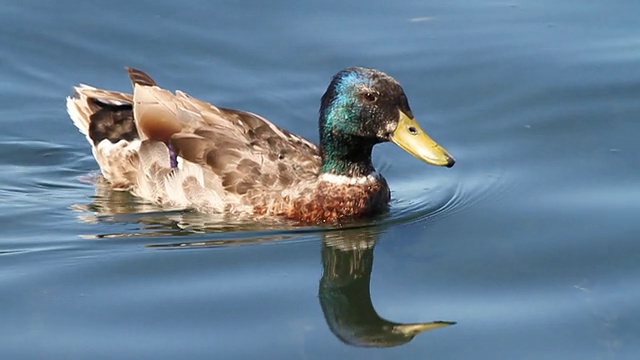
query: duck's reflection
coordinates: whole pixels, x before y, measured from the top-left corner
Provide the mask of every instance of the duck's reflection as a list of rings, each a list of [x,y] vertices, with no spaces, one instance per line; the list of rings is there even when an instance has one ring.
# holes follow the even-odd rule
[[[387,320],[379,316],[373,306],[370,291],[370,284],[373,261],[373,253],[376,237],[375,228],[367,228],[325,233],[323,238],[322,251],[323,274],[319,286],[319,300],[327,323],[333,334],[346,344],[357,346],[372,347],[388,347],[401,345],[410,341],[420,332],[454,324],[456,322],[444,321],[421,322],[411,323],[398,323]]]
[[[204,247],[223,247],[284,240],[299,237],[303,234],[311,239],[316,239],[316,234],[320,233],[322,238],[321,254],[323,267],[323,274],[319,284],[318,296],[327,325],[335,336],[346,344],[365,347],[388,347],[401,345],[410,341],[420,332],[454,324],[449,321],[440,321],[405,323],[392,322],[380,317],[373,306],[370,291],[374,246],[380,231],[379,227],[369,226],[338,230],[286,226],[282,223],[267,224],[222,218],[212,218],[208,215],[181,211],[163,211],[151,205],[137,203],[133,197],[127,193],[111,191],[97,185],[96,195],[89,204],[73,205],[73,209],[83,212],[78,216],[83,222],[136,223],[141,225],[137,231],[122,233],[85,235],[84,238],[96,238],[142,236],[152,238],[159,236],[164,239],[158,243],[146,243],[146,248],[178,249]],[[166,242],[166,235],[180,235],[180,241]],[[185,236],[194,232],[205,233],[197,237]],[[256,229],[263,235],[257,236]]]

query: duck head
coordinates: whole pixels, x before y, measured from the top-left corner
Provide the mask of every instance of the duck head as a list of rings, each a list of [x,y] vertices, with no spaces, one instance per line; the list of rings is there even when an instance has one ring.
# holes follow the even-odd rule
[[[320,145],[323,159],[322,172],[351,176],[366,176],[374,171],[371,161],[372,147],[378,143],[390,141],[421,160],[433,165],[451,167],[455,162],[454,158],[425,132],[414,118],[406,96],[400,84],[392,77],[378,70],[362,67],[351,67],[336,73],[321,100],[319,127],[320,131]]]

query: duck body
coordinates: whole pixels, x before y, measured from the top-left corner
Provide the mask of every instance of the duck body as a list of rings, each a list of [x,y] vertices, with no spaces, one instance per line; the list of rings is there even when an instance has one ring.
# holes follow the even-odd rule
[[[67,97],[67,110],[76,127],[86,136],[103,175],[113,189],[128,191],[145,200],[170,208],[191,208],[201,212],[229,214],[254,217],[282,217],[307,223],[340,222],[345,220],[372,216],[387,211],[391,193],[384,178],[371,165],[371,148],[377,143],[389,140],[401,125],[402,114],[409,113],[408,119],[412,120],[406,99],[397,82],[384,73],[365,68],[349,68],[337,74],[322,99],[320,114],[320,146],[277,126],[260,116],[249,112],[219,107],[193,97],[181,91],[171,92],[159,87],[151,77],[142,71],[128,68],[129,76],[133,84],[133,94],[96,88],[85,85],[76,86],[72,97]],[[442,148],[436,148],[436,158],[423,160],[441,165],[452,166],[453,160]],[[384,94],[384,86],[393,87],[396,93]],[[374,85],[378,77],[382,87]]]

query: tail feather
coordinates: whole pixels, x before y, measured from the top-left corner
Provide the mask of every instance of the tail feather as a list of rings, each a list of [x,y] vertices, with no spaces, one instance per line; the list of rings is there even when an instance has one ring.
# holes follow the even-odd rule
[[[131,191],[135,195],[158,204],[183,208],[193,206],[213,212],[222,212],[226,206],[220,195],[224,190],[220,178],[207,179],[202,167],[179,158],[175,159],[175,155],[166,145],[171,135],[181,130],[198,112],[191,114],[187,108],[177,115],[176,110],[161,104],[171,103],[175,96],[169,92],[158,88],[154,80],[147,74],[139,70],[126,68],[134,88],[136,102],[133,94],[100,89],[85,85],[74,86],[74,94],[66,99],[67,110],[74,124],[87,139],[91,145],[93,154],[105,179],[109,182],[112,189]],[[187,99],[185,93],[179,93],[181,97]],[[172,165],[174,158],[178,164]],[[218,111],[212,104],[211,109]]]
[[[129,67],[125,67],[126,70],[133,85],[137,84],[145,86],[157,86],[157,84],[148,74],[141,70]]]
[[[132,94],[99,89],[82,84],[73,88],[74,94],[66,99],[67,111],[74,124],[92,146],[92,151],[104,177],[110,182],[113,188],[127,190],[136,185],[138,154],[140,143],[138,134],[133,116]]]
[[[89,137],[90,116],[92,115],[93,111],[88,105],[88,98],[83,90],[88,89],[96,89],[86,85],[82,84],[81,85],[74,87],[74,96],[70,96],[66,98],[67,111],[74,124],[82,134],[86,136],[88,140],[92,143],[91,139]]]

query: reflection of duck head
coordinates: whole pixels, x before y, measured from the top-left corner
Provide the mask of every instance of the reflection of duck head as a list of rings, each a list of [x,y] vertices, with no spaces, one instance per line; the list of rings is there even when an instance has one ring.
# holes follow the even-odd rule
[[[373,250],[376,237],[375,229],[369,228],[330,232],[324,235],[322,248],[323,274],[319,287],[319,296],[322,309],[329,328],[344,343],[356,346],[371,347],[388,347],[401,345],[411,341],[416,334],[428,330],[454,324],[454,322],[441,321],[409,323],[404,324],[389,321],[379,316],[373,306],[370,294],[370,279],[373,262]]]

